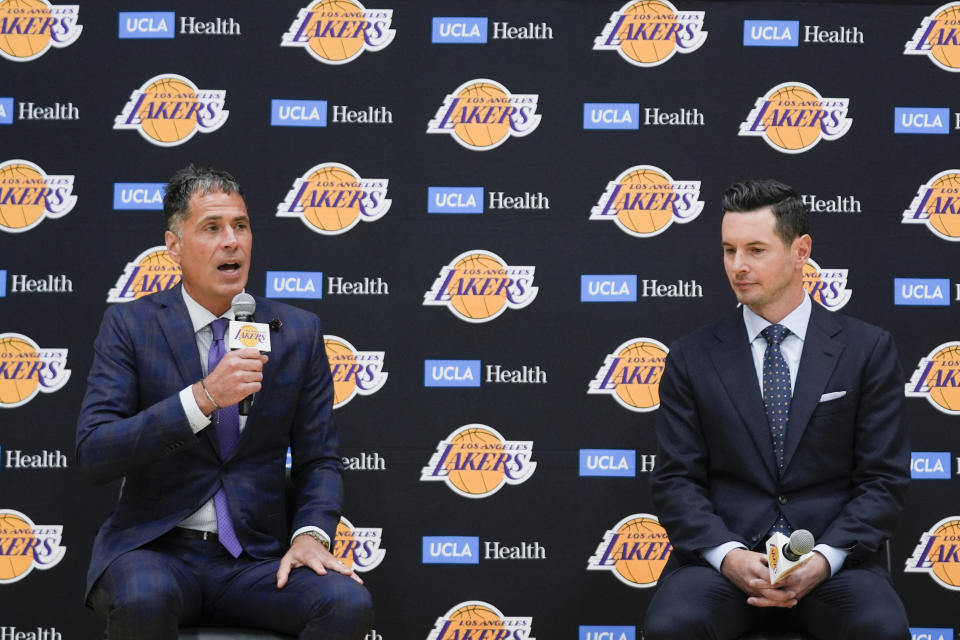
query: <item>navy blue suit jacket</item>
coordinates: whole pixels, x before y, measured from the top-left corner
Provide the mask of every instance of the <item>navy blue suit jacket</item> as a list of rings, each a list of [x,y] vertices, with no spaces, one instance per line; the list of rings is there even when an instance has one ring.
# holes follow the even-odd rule
[[[699,561],[694,552],[735,540],[753,549],[764,542],[781,509],[793,527],[811,530],[818,542],[850,551],[849,563],[876,551],[893,530],[909,479],[909,451],[903,419],[903,380],[896,350],[889,332],[843,315],[830,313],[814,302],[796,379],[786,437],[784,469],[779,473],[774,460],[773,445],[741,310],[727,319],[678,340],[670,349],[660,387],[661,404],[657,424],[658,455],[651,482],[654,504],[676,553],[673,565]],[[843,397],[821,401],[823,394],[843,391]]]
[[[290,519],[285,512],[285,460],[288,444],[293,452],[292,478],[298,497],[291,527],[316,526],[334,536],[342,500],[342,464],[338,455],[338,433],[332,421],[333,385],[319,319],[312,313],[257,297],[254,321],[265,323],[278,317],[283,327],[271,331],[271,351],[263,372],[263,382],[237,446],[225,460],[221,458],[214,430],[208,426],[195,435],[190,428],[178,392],[202,378],[201,362],[191,321],[179,287],[107,309],[94,346],[95,354],[78,423],[77,454],[79,465],[98,483],[124,478],[116,507],[96,536],[87,578],[87,593],[113,559],[156,539],[212,498],[223,481],[238,539],[253,558],[279,558],[289,547]]]

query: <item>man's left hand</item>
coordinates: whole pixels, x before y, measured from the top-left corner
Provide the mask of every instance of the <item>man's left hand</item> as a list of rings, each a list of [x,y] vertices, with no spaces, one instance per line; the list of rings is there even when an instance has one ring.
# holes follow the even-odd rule
[[[289,549],[281,559],[277,573],[277,588],[283,588],[287,582],[292,569],[300,567],[309,567],[319,575],[325,575],[328,569],[347,576],[359,583],[364,584],[353,570],[347,568],[343,563],[333,556],[323,544],[310,535],[298,535],[293,541]]]
[[[825,557],[818,552],[814,552],[811,558],[785,578],[776,584],[776,588],[792,591],[798,602],[817,586],[829,578],[831,574],[831,568]]]

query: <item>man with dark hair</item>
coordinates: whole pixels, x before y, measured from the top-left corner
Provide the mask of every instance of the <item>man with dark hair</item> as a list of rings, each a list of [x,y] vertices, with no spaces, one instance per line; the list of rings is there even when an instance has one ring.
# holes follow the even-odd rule
[[[96,536],[87,578],[87,602],[105,622],[108,639],[176,639],[179,626],[210,624],[264,628],[312,639],[358,639],[370,628],[372,604],[362,581],[329,552],[340,515],[342,488],[338,433],[332,420],[333,385],[319,318],[302,310],[257,297],[254,322],[271,323],[271,350],[268,357],[255,348],[225,350],[224,329],[233,315],[230,302],[246,286],[253,242],[250,221],[240,185],[226,172],[191,165],[173,175],[165,195],[166,244],[170,257],[182,267],[182,286],[107,309],[95,345],[95,354],[78,423],[77,455],[80,466],[97,482],[123,479],[117,506]],[[286,514],[285,460],[288,446],[292,452],[293,513]],[[249,416],[238,415],[238,402],[256,392]]]
[[[674,547],[645,620],[645,640],[735,639],[758,625],[785,625],[823,639],[878,640],[910,638],[905,614],[885,566],[884,547],[901,509],[909,477],[909,450],[902,418],[903,380],[893,340],[887,331],[821,308],[804,292],[802,274],[812,247],[806,208],[794,189],[770,179],[736,182],[723,195],[722,244],[726,275],[742,307],[729,317],[680,339],[671,346],[660,386],[661,405],[656,430],[658,445],[657,464],[650,481],[654,505]],[[797,528],[810,530],[818,543],[809,561],[774,586],[770,584],[764,544],[773,531],[788,534]]]

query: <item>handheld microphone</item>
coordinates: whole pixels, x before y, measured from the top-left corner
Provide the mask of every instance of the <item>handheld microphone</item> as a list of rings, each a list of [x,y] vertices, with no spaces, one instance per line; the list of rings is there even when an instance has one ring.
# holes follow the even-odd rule
[[[774,533],[766,542],[767,558],[771,584],[775,584],[797,569],[811,558],[814,545],[814,536],[809,530],[799,529],[793,532],[789,538],[778,532]]]
[[[230,323],[230,349],[257,345],[260,350],[264,352],[262,334],[266,332],[266,351],[270,351],[269,342],[269,325],[263,324],[265,331],[261,329],[261,325],[252,321],[256,305],[255,299],[249,294],[242,292],[232,298],[231,307],[235,320]],[[245,416],[249,415],[253,400],[253,393],[239,402],[239,414]]]

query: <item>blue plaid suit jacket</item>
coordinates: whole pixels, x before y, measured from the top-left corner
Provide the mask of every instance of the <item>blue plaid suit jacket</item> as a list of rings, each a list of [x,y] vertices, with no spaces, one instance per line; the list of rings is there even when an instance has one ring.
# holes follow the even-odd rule
[[[177,394],[203,376],[192,325],[179,287],[107,309],[94,346],[95,352],[76,432],[78,464],[97,484],[123,478],[118,503],[96,536],[87,577],[87,595],[105,568],[121,554],[137,548],[163,535],[212,497],[223,481],[239,541],[250,555],[257,559],[278,558],[288,549],[290,531],[313,524],[334,536],[342,502],[342,465],[338,453],[339,436],[332,419],[333,386],[319,319],[312,313],[258,297],[254,321],[282,320],[282,328],[271,331],[272,351],[263,372],[264,379],[237,447],[222,460],[212,427],[193,434]],[[292,519],[286,513],[285,457],[288,446],[292,449],[292,480],[298,496]]]

